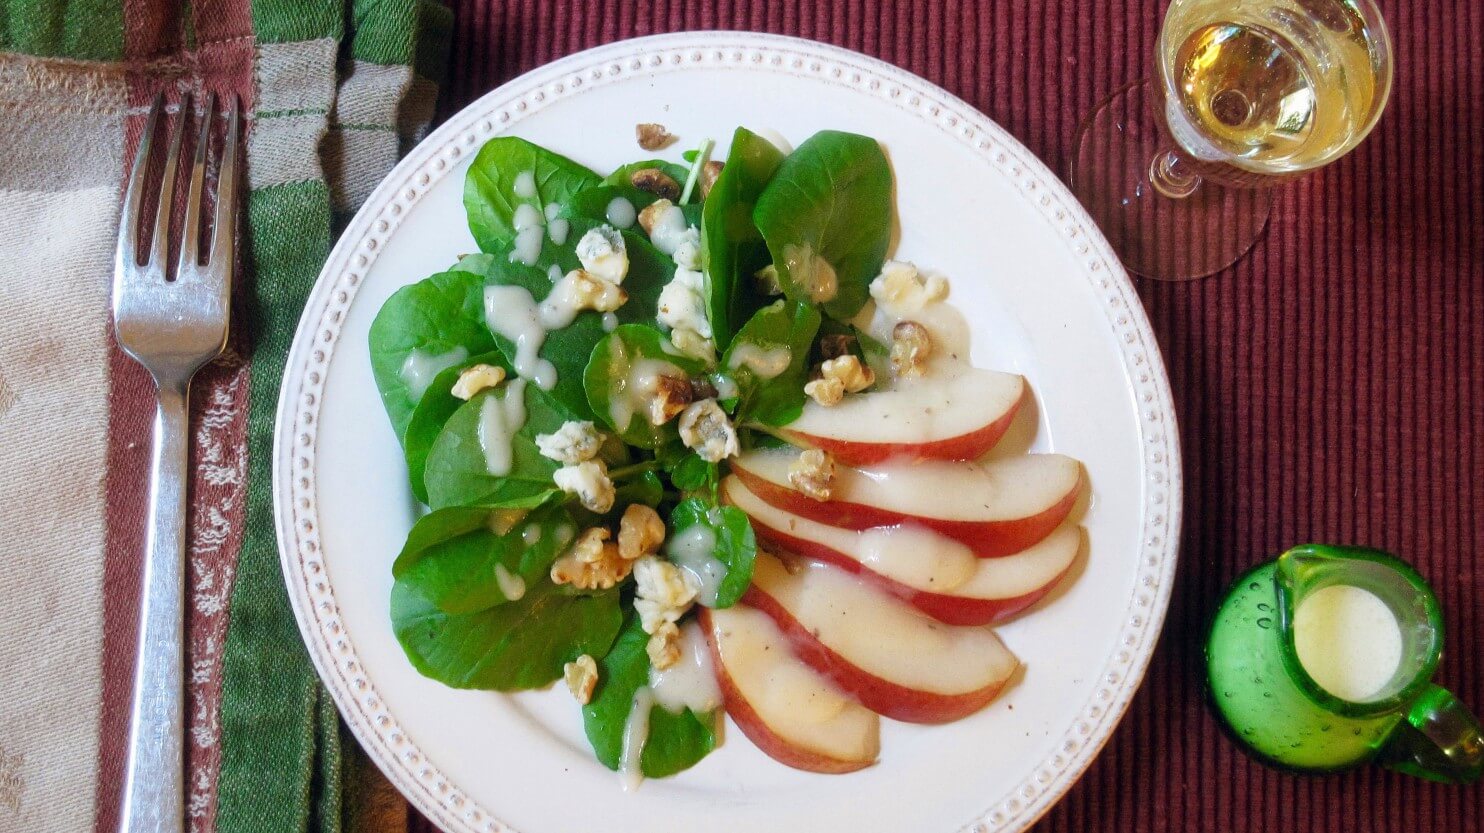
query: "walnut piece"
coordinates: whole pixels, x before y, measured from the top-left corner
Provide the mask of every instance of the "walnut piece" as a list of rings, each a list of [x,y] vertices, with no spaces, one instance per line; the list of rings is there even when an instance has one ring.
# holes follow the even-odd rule
[[[667,375],[660,375],[655,378],[655,393],[649,401],[649,420],[653,426],[663,425],[680,414],[693,400],[693,390],[690,382],[687,378]]]
[[[806,383],[804,387],[804,392],[819,404],[826,407],[835,405],[842,401],[845,392],[843,383],[839,379],[829,378],[819,378]]]
[[[628,505],[621,519],[618,536],[619,555],[626,560],[633,560],[656,552],[665,539],[666,528],[664,522],[654,509],[643,504],[636,503]]]
[[[663,198],[655,201],[641,210],[637,217],[637,222],[647,235],[652,235],[654,227],[658,222],[660,217],[673,206],[672,200]]]
[[[673,178],[656,168],[646,168],[635,171],[630,177],[630,184],[637,189],[653,194],[665,200],[673,201],[679,198],[681,194],[681,185]]]
[[[545,457],[569,465],[573,465],[595,458],[605,439],[591,421],[566,421],[559,430],[551,434],[540,434],[536,436],[535,443],[540,454]]]
[[[567,274],[564,280],[566,284],[558,286],[565,296],[561,299],[567,306],[576,311],[593,310],[600,312],[612,312],[625,304],[628,298],[626,291],[616,284],[583,269],[577,269]]]
[[[637,123],[635,127],[636,141],[642,149],[652,151],[662,149],[671,143],[674,138],[663,125],[656,123]]]
[[[723,170],[724,163],[710,159],[702,168],[699,177],[699,186],[702,199],[706,198]]]
[[[693,450],[705,461],[715,463],[740,453],[740,447],[737,432],[727,416],[714,399],[703,399],[690,404],[682,413],[679,420],[679,434],[684,445]]]
[[[576,588],[587,590],[611,588],[628,577],[634,567],[634,562],[622,558],[609,530],[599,527],[593,527],[584,531],[564,554],[557,558],[550,571],[551,582],[558,585],[569,584]]]
[[[788,476],[789,483],[800,492],[817,501],[828,501],[832,496],[832,488],[835,471],[833,459],[824,451],[817,449],[804,450],[790,466]]]
[[[900,378],[918,377],[926,372],[926,363],[932,352],[931,336],[925,326],[913,321],[900,321],[893,329],[893,339],[890,351],[890,361],[893,374]]]
[[[914,265],[906,262],[889,261],[883,265],[881,274],[869,284],[869,293],[881,308],[894,315],[909,314],[920,310],[927,304],[943,300],[949,294],[946,279],[938,275],[923,277]]]
[[[649,639],[646,646],[646,652],[653,667],[659,670],[665,670],[677,664],[682,656],[679,642],[680,634],[678,626],[671,622],[665,622],[660,627]]]
[[[595,660],[589,654],[582,654],[575,661],[566,663],[563,667],[563,678],[570,692],[580,705],[585,705],[589,703],[599,676]]]
[[[484,390],[496,387],[504,381],[506,374],[503,368],[486,364],[475,364],[462,371],[451,390],[453,396],[466,401],[472,399],[475,395]]]
[[[587,460],[582,462],[560,468],[553,474],[553,482],[562,491],[576,495],[583,507],[595,513],[602,514],[611,510],[615,499],[615,488],[607,473],[606,465],[600,460]]]

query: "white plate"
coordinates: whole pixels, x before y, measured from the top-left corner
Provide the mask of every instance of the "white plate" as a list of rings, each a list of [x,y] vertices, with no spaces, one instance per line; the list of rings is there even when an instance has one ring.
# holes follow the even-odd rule
[[[1165,371],[1139,300],[1104,240],[1069,193],[1025,148],[972,107],[913,75],[868,57],[802,40],[740,33],[681,33],[618,43],[571,56],[516,79],[464,109],[417,147],[376,190],[338,242],[307,304],[287,367],[276,428],[274,493],[283,566],[298,621],[314,661],[352,729],[382,770],[425,814],[450,831],[777,831],[1021,830],[1067,790],[1108,738],[1142,676],[1163,620],[1174,569],[1181,500],[1177,436]],[[583,735],[579,711],[562,688],[513,696],[453,690],[419,676],[404,658],[389,625],[390,565],[415,515],[404,466],[372,380],[365,337],[377,309],[395,289],[447,267],[459,254],[475,250],[460,202],[465,168],[485,139],[515,133],[603,171],[645,154],[632,141],[634,123],[662,122],[689,147],[708,136],[725,144],[735,126],[771,127],[796,143],[822,128],[856,131],[880,139],[894,165],[901,230],[895,254],[950,276],[953,302],[974,322],[974,364],[1023,372],[1035,391],[1039,425],[1032,448],[1069,454],[1085,462],[1093,494],[1085,518],[1091,552],[1073,583],[1037,611],[998,630],[1027,666],[1020,682],[980,714],[935,728],[884,722],[880,763],[844,776],[805,774],[772,762],[729,723],[721,747],[692,770],[624,795],[615,776],[594,761]]]

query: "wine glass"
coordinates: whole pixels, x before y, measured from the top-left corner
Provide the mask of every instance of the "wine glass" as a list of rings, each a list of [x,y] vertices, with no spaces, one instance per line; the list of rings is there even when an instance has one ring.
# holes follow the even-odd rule
[[[1203,277],[1231,265],[1251,248],[1267,222],[1275,184],[1334,161],[1357,145],[1374,126],[1385,106],[1392,80],[1391,44],[1384,22],[1373,0],[1173,0],[1164,19],[1157,50],[1157,77],[1124,86],[1100,106],[1080,128],[1070,163],[1070,186],[1100,226],[1129,270],[1154,279],[1181,280]]]

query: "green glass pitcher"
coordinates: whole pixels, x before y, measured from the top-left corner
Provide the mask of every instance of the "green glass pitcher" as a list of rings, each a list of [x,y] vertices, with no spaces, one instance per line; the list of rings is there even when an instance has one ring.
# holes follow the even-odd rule
[[[1267,763],[1300,772],[1334,772],[1373,761],[1409,774],[1447,783],[1474,783],[1484,769],[1484,742],[1477,719],[1452,694],[1431,682],[1443,648],[1443,622],[1437,599],[1423,578],[1407,564],[1383,552],[1358,548],[1304,544],[1246,573],[1232,585],[1215,616],[1206,648],[1210,699],[1238,742]]]

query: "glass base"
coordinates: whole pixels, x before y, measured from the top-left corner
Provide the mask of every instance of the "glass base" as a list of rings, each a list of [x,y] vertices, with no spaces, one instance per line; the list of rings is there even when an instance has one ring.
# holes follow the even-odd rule
[[[1186,280],[1208,276],[1233,264],[1249,250],[1264,230],[1273,199],[1272,189],[1232,188],[1201,179],[1182,167],[1156,123],[1157,103],[1148,81],[1128,85],[1104,102],[1079,129],[1070,166],[1070,186],[1112,245],[1127,269],[1142,276],[1164,280]]]

